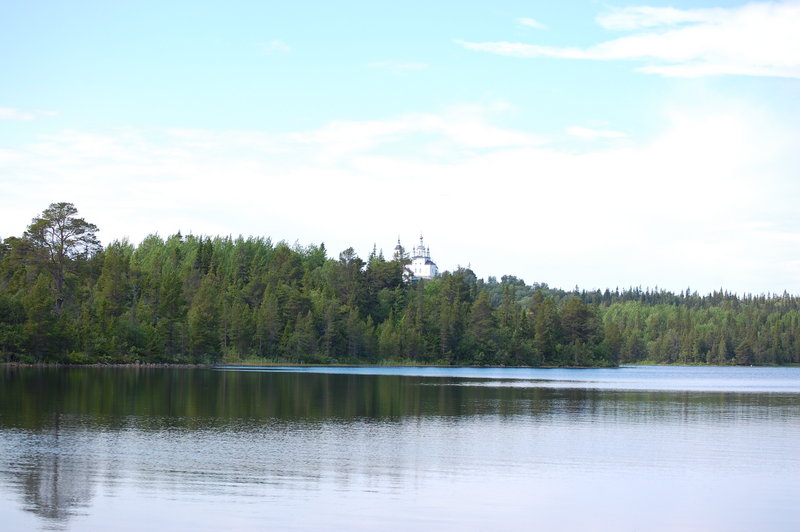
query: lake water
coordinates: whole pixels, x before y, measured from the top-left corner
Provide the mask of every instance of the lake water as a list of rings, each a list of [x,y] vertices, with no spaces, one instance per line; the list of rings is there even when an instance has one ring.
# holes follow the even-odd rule
[[[469,530],[690,530],[705,531],[800,530],[800,368],[731,368],[631,367],[581,370],[404,368],[273,368],[269,369],[47,368],[0,368],[0,530]]]

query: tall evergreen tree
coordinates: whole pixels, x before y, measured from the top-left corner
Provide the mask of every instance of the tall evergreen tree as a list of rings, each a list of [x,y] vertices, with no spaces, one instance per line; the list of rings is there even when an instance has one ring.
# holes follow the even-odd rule
[[[34,254],[33,258],[52,275],[56,311],[60,313],[66,294],[64,285],[67,274],[73,270],[74,262],[79,259],[85,259],[102,249],[96,235],[98,227],[76,216],[78,211],[71,203],[61,202],[52,204],[40,215],[35,217],[25,232],[24,237],[30,244]]]

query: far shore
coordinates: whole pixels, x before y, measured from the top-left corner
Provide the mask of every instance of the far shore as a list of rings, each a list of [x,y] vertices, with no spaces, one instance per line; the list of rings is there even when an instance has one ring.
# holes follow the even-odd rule
[[[262,362],[248,361],[241,362],[195,363],[102,363],[80,364],[44,362],[31,363],[15,362],[0,362],[0,367],[51,368],[85,368],[174,369],[198,369],[231,368],[347,368],[432,368],[515,369],[616,369],[627,366],[680,367],[741,367],[800,367],[800,364],[770,365],[730,365],[641,362],[626,363],[616,366],[509,366],[495,365],[491,366],[477,365],[456,365],[415,363],[399,361],[375,364],[357,364],[335,363],[322,364],[287,362]]]

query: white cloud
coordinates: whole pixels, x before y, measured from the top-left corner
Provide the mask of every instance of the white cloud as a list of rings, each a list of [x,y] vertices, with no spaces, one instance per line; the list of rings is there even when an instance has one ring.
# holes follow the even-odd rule
[[[32,120],[36,117],[34,113],[28,112],[13,108],[0,108],[0,119],[5,120],[13,120],[28,121]]]
[[[579,138],[587,140],[608,139],[617,139],[627,137],[624,133],[616,131],[610,130],[588,128],[580,126],[574,126],[567,128],[566,132],[570,135]]]
[[[57,113],[53,111],[41,110],[23,110],[7,107],[0,107],[0,120],[32,121],[42,117],[51,116],[55,116]]]
[[[690,23],[712,23],[716,20],[725,17],[725,9],[697,9],[683,10],[670,7],[630,6],[625,8],[614,8],[611,13],[599,15],[596,20],[602,27],[613,30],[632,30]]]
[[[49,134],[33,144],[4,149],[0,157],[0,223],[5,235],[21,234],[30,219],[53,201],[74,201],[85,218],[99,225],[104,243],[128,235],[134,243],[149,233],[255,234],[304,243],[325,242],[332,255],[351,245],[364,257],[375,243],[389,252],[399,232],[407,243],[422,229],[442,269],[470,263],[479,276],[510,274],[563,287],[659,286],[680,291],[688,284],[702,291],[722,287],[738,291],[800,291],[800,277],[792,267],[798,259],[800,228],[792,222],[799,185],[793,185],[798,162],[791,142],[800,132],[790,120],[780,128],[757,108],[710,98],[694,108],[677,107],[665,113],[670,126],[648,143],[588,143],[579,151],[532,134],[498,125],[504,112],[514,112],[505,104],[456,107],[437,113],[414,113],[382,120],[334,122],[315,130],[281,134],[246,131],[172,130],[162,131],[126,129],[102,135],[76,131]],[[614,137],[608,129],[572,128],[572,132],[595,138]]]
[[[271,40],[271,41],[260,43],[259,47],[262,53],[266,55],[286,53],[290,52],[291,50],[290,46],[282,40]]]
[[[638,33],[586,47],[557,47],[507,42],[456,42],[469,49],[510,56],[531,58],[542,57],[600,60],[636,59],[649,62],[639,71],[667,76],[694,77],[714,75],[740,75],[800,78],[800,2],[755,3],[733,8],[682,10],[671,8],[631,7],[598,17],[599,23],[610,30],[642,30]]]
[[[531,28],[536,29],[547,29],[547,27],[543,24],[537,20],[532,18],[527,17],[523,17],[518,19],[517,21],[520,25]]]
[[[289,140],[304,144],[313,144],[320,148],[319,154],[325,158],[339,158],[393,144],[407,143],[418,143],[418,139],[425,138],[428,147],[435,145],[440,149],[444,148],[453,153],[463,154],[463,150],[490,149],[543,145],[546,141],[544,137],[527,132],[493,126],[488,122],[489,117],[505,110],[507,106],[501,103],[487,106],[464,106],[451,108],[441,114],[423,113],[412,113],[391,119],[367,121],[335,121],[318,130],[288,135]]]

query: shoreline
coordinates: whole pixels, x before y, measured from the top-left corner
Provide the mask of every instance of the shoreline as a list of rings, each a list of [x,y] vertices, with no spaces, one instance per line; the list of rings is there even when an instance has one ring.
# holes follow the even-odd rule
[[[595,366],[536,366],[466,365],[428,364],[419,363],[413,364],[400,362],[381,364],[313,364],[269,362],[261,363],[199,363],[195,364],[187,363],[102,363],[80,364],[43,362],[37,363],[7,362],[0,362],[0,367],[37,368],[100,368],[157,369],[199,369],[236,368],[433,368],[512,369],[619,369],[626,366],[633,367],[645,366],[660,367],[704,367],[727,368],[775,368],[800,367],[800,364],[770,365],[729,365],[707,364],[675,363],[635,362],[621,364],[614,366],[601,365]]]
[[[399,368],[403,367],[414,368],[487,368],[552,369],[597,369],[601,368],[612,369],[618,368],[621,366],[527,366],[473,365],[422,364],[424,363],[410,364],[401,362],[381,364],[347,364],[343,363],[329,364],[314,364],[269,362],[265,363],[200,363],[196,364],[186,363],[100,363],[82,364],[43,362],[35,363],[9,362],[0,362],[0,367],[58,368],[168,368],[203,369],[226,368],[323,368],[327,367],[336,368]]]

